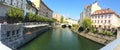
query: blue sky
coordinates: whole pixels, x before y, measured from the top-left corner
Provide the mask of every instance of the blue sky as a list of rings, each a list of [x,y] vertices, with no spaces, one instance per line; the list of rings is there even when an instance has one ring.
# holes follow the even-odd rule
[[[54,11],[54,13],[58,13],[65,16],[66,17],[70,17],[70,18],[78,20],[80,17],[80,12],[82,12],[84,7],[84,5],[88,5],[93,3],[93,2],[97,0],[43,0],[43,1],[48,7]],[[107,8],[109,8],[114,11],[118,14],[120,15],[120,0],[98,0],[98,4],[102,9]]]

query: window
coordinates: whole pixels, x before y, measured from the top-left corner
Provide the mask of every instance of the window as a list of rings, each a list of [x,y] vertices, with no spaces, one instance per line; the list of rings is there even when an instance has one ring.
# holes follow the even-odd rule
[[[110,20],[108,20],[109,25],[110,24]]]
[[[106,25],[106,21],[105,19],[105,23]]]
[[[16,35],[17,33],[17,37],[19,37],[19,30],[18,28]]]
[[[99,24],[99,19],[98,22]]]
[[[101,16],[98,16],[98,20],[100,17]]]
[[[7,31],[7,37],[11,36],[10,35],[10,31]]]
[[[94,17],[97,18],[97,16]]]
[[[96,19],[95,22],[96,24]]]
[[[100,17],[103,18],[103,15]]]
[[[12,5],[13,0],[11,0],[10,6],[11,5]]]
[[[12,31],[12,36],[15,35],[15,31]]]
[[[101,23],[103,23],[103,20],[101,20]]]

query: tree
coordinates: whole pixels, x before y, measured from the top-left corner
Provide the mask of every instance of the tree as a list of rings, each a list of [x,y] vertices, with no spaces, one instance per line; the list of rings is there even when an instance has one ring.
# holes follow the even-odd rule
[[[65,22],[64,21],[64,17],[62,16],[61,16],[61,23]]]
[[[83,25],[81,25],[84,29],[89,28],[91,27],[92,23],[91,19],[86,17],[86,18],[83,19],[82,24]]]
[[[22,10],[18,8],[10,7],[6,13],[7,18],[12,20],[12,22],[14,21],[18,21],[16,22],[23,20],[23,11]]]
[[[10,7],[7,12],[6,15],[8,19],[12,19],[12,21],[18,21],[23,19],[23,11],[21,9],[17,8]]]
[[[27,21],[32,22],[35,20],[35,15],[32,13],[27,13],[26,15]]]

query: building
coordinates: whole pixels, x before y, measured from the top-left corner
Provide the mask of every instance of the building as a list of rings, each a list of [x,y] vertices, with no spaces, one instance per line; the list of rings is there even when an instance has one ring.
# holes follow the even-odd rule
[[[23,28],[22,24],[0,24],[0,43],[1,43],[12,49],[14,49],[19,47],[24,44],[22,43],[24,42],[23,39]]]
[[[81,23],[83,19],[83,18],[88,17],[92,16],[90,15],[94,13],[94,11],[99,10],[101,10],[101,8],[98,4],[96,0],[94,3],[90,5],[86,5],[85,4],[84,9],[80,14],[80,22],[78,23]]]
[[[25,13],[28,13],[38,14],[38,10],[35,6],[35,4],[28,0],[26,0],[27,4],[26,2],[26,8]],[[27,14],[25,14],[25,15],[26,15]]]
[[[25,4],[26,5],[25,1],[27,0],[0,0],[0,20],[3,20],[5,18],[7,10],[10,8],[8,7],[14,7],[22,9],[24,11],[26,8]]]
[[[53,17],[51,17],[55,19],[59,22],[61,22],[61,15],[57,14],[53,14]]]
[[[97,10],[91,15],[91,19],[93,22],[93,27],[104,28],[111,29],[112,28],[116,28],[120,26],[120,21],[119,23],[120,19],[119,15],[118,15],[113,11],[108,8],[108,9]]]
[[[44,17],[48,17],[52,18],[53,14],[53,11],[41,0],[30,0],[36,5],[34,6],[38,9],[38,13],[39,15]]]
[[[36,8],[39,9],[41,1],[42,0],[32,0],[30,1],[34,3]]]
[[[45,4],[42,0],[40,3],[39,14],[44,17],[48,17],[52,18],[53,14],[53,11],[49,8],[48,8],[46,4],[45,6]]]

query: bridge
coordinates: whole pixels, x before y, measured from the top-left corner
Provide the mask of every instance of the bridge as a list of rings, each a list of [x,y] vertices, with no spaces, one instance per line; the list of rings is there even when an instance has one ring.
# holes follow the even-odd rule
[[[68,23],[61,23],[60,26],[63,27],[67,27],[71,28],[72,26],[72,24]]]

